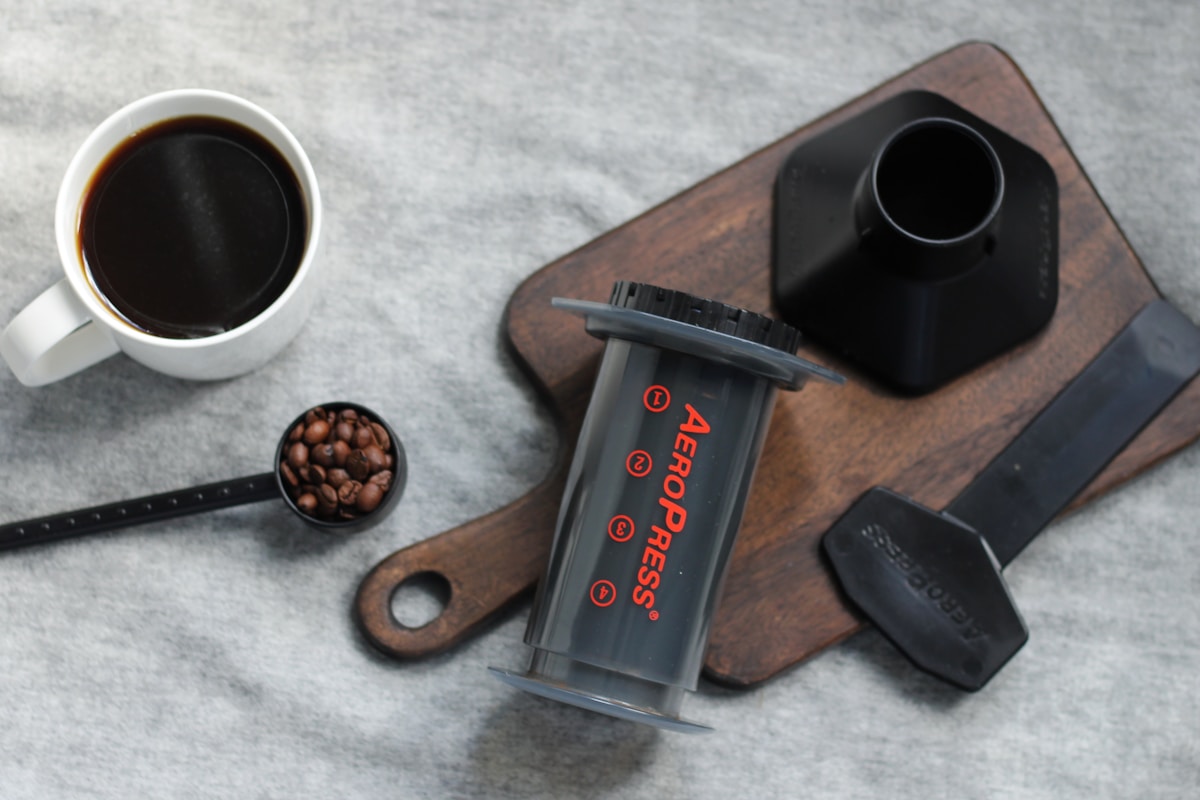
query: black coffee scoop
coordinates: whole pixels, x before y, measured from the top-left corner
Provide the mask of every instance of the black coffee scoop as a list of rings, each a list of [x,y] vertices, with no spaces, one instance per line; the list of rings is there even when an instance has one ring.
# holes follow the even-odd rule
[[[373,411],[355,403],[335,402],[315,407],[298,416],[285,428],[275,451],[274,470],[265,473],[0,525],[0,550],[6,550],[255,502],[282,498],[289,509],[310,526],[332,533],[355,533],[380,522],[395,506],[403,492],[407,473],[405,450],[395,432]],[[340,499],[328,492],[342,490]]]
[[[865,493],[823,537],[823,546],[847,595],[918,667],[970,692],[982,688],[1027,641],[1028,631],[1000,572],[1124,447],[1200,370],[1200,330],[1168,303],[1160,300],[1148,304],[976,479],[940,513],[879,486]]]

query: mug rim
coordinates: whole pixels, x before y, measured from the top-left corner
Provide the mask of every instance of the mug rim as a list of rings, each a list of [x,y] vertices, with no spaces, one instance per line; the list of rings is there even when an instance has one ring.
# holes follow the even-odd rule
[[[217,90],[194,88],[164,90],[139,98],[116,110],[92,130],[75,152],[61,181],[55,207],[55,235],[62,267],[75,293],[89,310],[93,322],[105,325],[114,335],[154,347],[178,350],[200,350],[239,339],[265,323],[290,302],[311,270],[320,240],[323,214],[321,198],[315,172],[305,150],[286,126],[267,110],[240,96]],[[78,230],[86,189],[96,171],[108,156],[128,138],[152,126],[168,120],[192,115],[222,118],[252,130],[265,138],[279,151],[296,175],[304,201],[308,227],[303,254],[294,275],[282,292],[260,313],[235,328],[199,338],[175,338],[153,334],[136,327],[120,316],[102,300],[87,278],[79,255]],[[211,109],[154,113],[155,107],[197,100],[217,106]],[[231,115],[229,109],[241,110],[251,121]],[[134,125],[134,120],[148,113],[147,117]],[[101,146],[114,136],[118,137],[106,146]]]

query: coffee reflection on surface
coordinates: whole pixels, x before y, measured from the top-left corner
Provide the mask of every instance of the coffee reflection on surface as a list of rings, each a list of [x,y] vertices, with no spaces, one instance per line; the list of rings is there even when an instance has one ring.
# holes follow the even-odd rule
[[[281,154],[261,136],[231,121],[208,117],[183,117],[162,122],[137,133],[111,152],[93,175],[80,211],[78,240],[84,272],[101,301],[132,326],[157,336],[182,339],[202,338],[236,328],[257,316],[284,292],[300,265],[307,241],[307,211],[297,179]]]

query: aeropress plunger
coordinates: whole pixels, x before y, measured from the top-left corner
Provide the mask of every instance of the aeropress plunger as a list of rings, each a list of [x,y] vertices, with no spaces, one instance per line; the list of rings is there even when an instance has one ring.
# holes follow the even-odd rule
[[[568,475],[546,576],[540,585],[524,641],[535,650],[527,673],[491,669],[501,680],[532,693],[610,715],[677,731],[702,732],[710,728],[678,718],[684,691],[696,689],[713,612],[774,405],[776,387],[797,390],[811,377],[842,384],[840,375],[794,356],[800,333],[787,324],[732,306],[644,284],[618,281],[608,304],[554,298],[553,306],[585,317],[588,333],[608,339]]]

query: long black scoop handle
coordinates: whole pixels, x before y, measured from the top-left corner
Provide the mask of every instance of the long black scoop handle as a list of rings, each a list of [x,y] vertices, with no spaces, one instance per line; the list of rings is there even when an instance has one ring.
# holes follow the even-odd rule
[[[267,473],[214,483],[0,525],[0,551],[108,531],[134,525],[281,497],[274,473]]]

